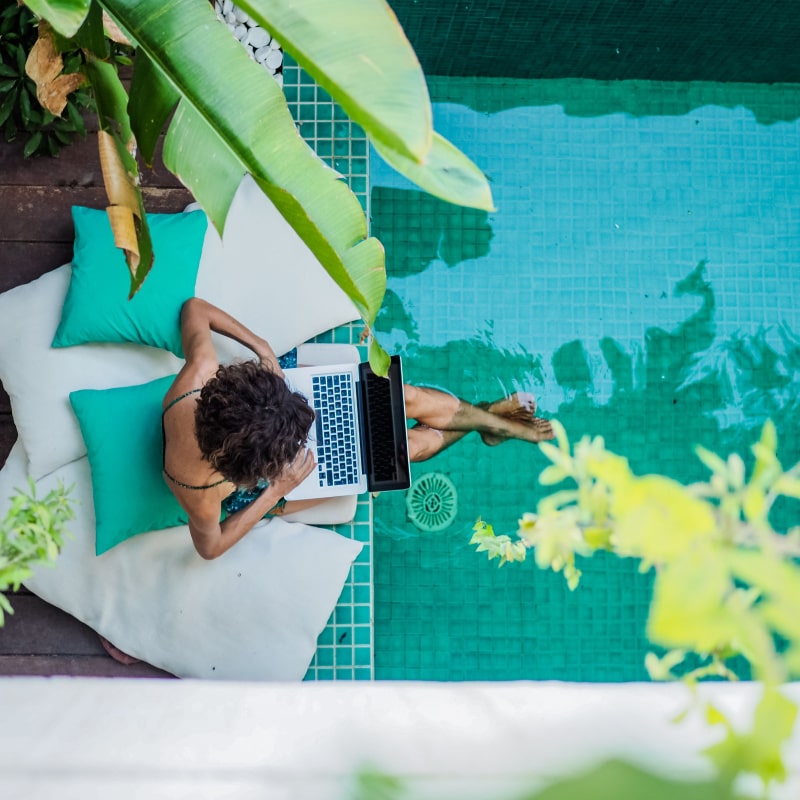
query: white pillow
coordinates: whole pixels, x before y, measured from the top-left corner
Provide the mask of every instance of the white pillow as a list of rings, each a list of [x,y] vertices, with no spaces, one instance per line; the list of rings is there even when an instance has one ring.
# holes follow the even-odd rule
[[[70,391],[85,388],[101,389],[143,383],[178,371],[183,362],[169,352],[134,344],[88,344],[74,347],[55,349],[50,346],[59,321],[70,278],[70,265],[65,265],[31,282],[0,294],[0,381],[10,397],[13,419],[28,456],[30,474],[37,480],[58,467],[86,454],[86,448],[68,398]]]
[[[29,459],[30,474],[36,479],[86,454],[86,449],[68,399],[69,391],[87,388],[101,389],[143,383],[178,371],[183,362],[167,352],[139,345],[91,344],[56,349],[49,347],[57,327],[70,278],[70,265],[65,265],[30,283],[0,294],[0,380],[10,397],[14,422]],[[208,224],[195,292],[232,315],[270,342],[279,355],[316,335],[358,318],[355,307],[328,275],[302,241],[248,176],[243,182],[231,206],[223,246],[212,225]],[[221,362],[254,357],[252,352],[227,338],[214,335]]]
[[[307,246],[249,175],[245,175],[232,202],[221,243],[212,223],[208,225],[196,286],[196,294],[230,313],[246,326],[268,341],[279,356],[318,334],[360,318],[354,305],[328,274]],[[229,339],[215,336],[215,345],[222,361],[230,361],[237,357],[252,358],[252,353]]]
[[[277,519],[260,523],[243,540],[216,561],[205,561],[196,553],[186,526],[138,535],[96,558],[94,552],[95,526],[88,461],[84,458],[59,469],[36,484],[39,497],[58,484],[72,485],[77,518],[68,525],[72,535],[52,568],[40,567],[26,584],[31,591],[92,627],[122,650],[180,677],[240,680],[302,680],[315,651],[317,639],[327,623],[362,544],[325,529]],[[24,451],[18,441],[0,473],[0,515],[6,515],[14,489],[26,486]]]

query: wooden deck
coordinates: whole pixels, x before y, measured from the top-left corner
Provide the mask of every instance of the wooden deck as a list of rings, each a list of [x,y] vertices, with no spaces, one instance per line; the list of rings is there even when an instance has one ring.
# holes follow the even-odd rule
[[[69,261],[72,254],[73,229],[70,210],[73,205],[102,208],[107,205],[97,153],[96,134],[90,132],[85,141],[79,141],[62,151],[59,158],[24,159],[22,155],[23,142],[0,144],[0,292],[28,282]],[[166,673],[145,664],[123,666],[107,655],[96,633],[64,612],[49,605],[24,590],[10,598],[16,612],[0,630],[0,675],[74,675],[142,677],[167,677]],[[161,164],[159,157],[154,170],[143,169],[142,179],[148,211],[169,213],[181,211],[192,197]],[[16,437],[8,396],[0,385],[0,465],[4,464]]]

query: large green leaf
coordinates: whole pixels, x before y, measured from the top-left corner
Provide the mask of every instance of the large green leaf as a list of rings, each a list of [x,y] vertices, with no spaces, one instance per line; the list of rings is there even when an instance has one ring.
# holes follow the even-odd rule
[[[171,123],[164,144],[163,159],[165,164],[193,194],[220,232],[223,231],[230,205],[246,169],[241,160],[197,110],[190,103],[180,102]],[[132,92],[131,103],[132,110],[135,97]]]
[[[484,173],[464,154],[438,133],[434,133],[432,147],[420,164],[407,158],[401,153],[390,149],[377,142],[373,142],[377,151],[386,162],[430,194],[450,202],[487,211],[495,211],[491,192]]]
[[[170,114],[177,104],[179,97],[172,85],[167,81],[155,67],[145,51],[140,50],[135,59],[128,111],[139,151],[148,166],[152,166],[156,145]]]
[[[415,161],[421,161],[430,148],[432,128],[430,102],[426,83],[417,58],[393,12],[384,0],[250,0],[237,0],[237,4],[266,28],[310,75],[335,98],[351,119],[363,127],[369,136]]]
[[[47,19],[57,32],[66,37],[72,37],[77,33],[89,11],[91,0],[26,0],[25,5],[37,16]]]
[[[355,302],[368,325],[375,321],[386,283],[382,248],[367,244],[367,221],[359,202],[338,174],[325,165],[300,137],[278,84],[260,67],[252,61],[224,25],[217,21],[210,6],[193,0],[179,0],[165,5],[159,0],[103,0],[108,11],[135,39],[157,72],[175,88],[180,101],[165,142],[165,163],[191,190],[219,230],[223,229],[228,207],[242,174],[249,171],[335,280]],[[145,77],[132,87],[131,111],[142,109],[156,82]]]
[[[490,188],[485,176],[464,154],[432,130],[430,102],[426,83],[419,63],[394,14],[383,0],[239,0],[238,4],[275,36],[284,48],[342,107],[351,119],[361,126],[380,154],[391,166],[426,191],[452,203],[494,211]]]
[[[65,38],[56,32],[56,41],[59,52],[64,52],[81,49],[90,51],[95,57],[106,59],[109,54],[109,47],[104,32],[102,13],[102,9],[97,2],[91,2],[90,9],[77,32],[72,38]]]

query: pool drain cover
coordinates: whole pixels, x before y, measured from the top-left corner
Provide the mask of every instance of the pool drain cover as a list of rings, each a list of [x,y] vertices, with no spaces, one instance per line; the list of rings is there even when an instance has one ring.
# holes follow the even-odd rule
[[[436,531],[444,529],[454,521],[457,511],[457,496],[455,486],[443,473],[428,473],[415,480],[409,489],[406,499],[406,505],[409,518],[416,527],[423,531]]]

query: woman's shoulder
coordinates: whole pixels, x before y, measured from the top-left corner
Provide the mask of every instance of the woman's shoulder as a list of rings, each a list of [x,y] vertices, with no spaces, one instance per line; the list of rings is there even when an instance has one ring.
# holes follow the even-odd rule
[[[196,360],[191,363],[187,362],[178,374],[163,398],[162,407],[165,410],[183,397],[199,391],[203,386],[216,372],[219,366],[216,360],[207,359],[203,360]]]

